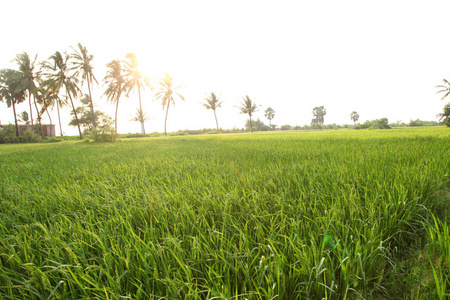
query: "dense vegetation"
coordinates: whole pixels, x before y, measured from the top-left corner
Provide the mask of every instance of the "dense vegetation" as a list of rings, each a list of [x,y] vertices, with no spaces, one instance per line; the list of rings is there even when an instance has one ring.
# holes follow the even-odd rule
[[[147,139],[124,139],[117,143],[94,143],[66,141],[55,144],[0,145],[0,290],[0,299],[73,299],[97,297],[103,299],[211,299],[274,299],[357,299],[362,298],[417,299],[444,298],[449,295],[450,242],[448,224],[450,131],[441,127],[364,131],[333,131],[294,133],[285,132],[249,135],[156,137]]]

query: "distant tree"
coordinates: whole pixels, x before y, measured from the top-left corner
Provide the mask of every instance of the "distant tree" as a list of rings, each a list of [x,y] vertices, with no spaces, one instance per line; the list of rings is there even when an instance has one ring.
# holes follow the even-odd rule
[[[265,111],[265,116],[269,121],[269,127],[272,127],[271,122],[271,121],[275,116],[275,111],[270,107],[268,107]]]
[[[29,125],[30,123],[29,116],[27,112],[25,111],[23,111],[18,115],[20,122],[21,120],[24,124]]]
[[[121,64],[119,60],[114,60],[107,64],[107,73],[103,80],[107,87],[107,88],[103,95],[107,97],[107,101],[111,102],[116,104],[115,117],[115,130],[117,135],[117,121],[118,117],[117,116],[119,101],[121,96],[124,91],[125,85],[124,87],[125,81],[124,77],[122,73],[122,68]]]
[[[139,105],[140,115],[145,115],[142,109],[141,98],[141,90],[143,91],[146,87],[150,87],[150,79],[141,73],[138,68],[138,61],[136,55],[133,53],[127,53],[126,56],[127,61],[124,61],[124,76],[125,80],[124,87],[127,97],[133,90],[137,89],[138,93],[139,101]],[[144,122],[141,122],[141,133],[145,134],[145,129]]]
[[[287,124],[283,125],[279,128],[283,131],[286,130],[291,130],[292,128],[292,126]]]
[[[311,123],[313,124],[317,123],[318,124],[324,124],[324,117],[326,114],[326,110],[324,107],[324,106],[316,107],[314,107],[312,112],[315,118],[313,122]]]
[[[72,48],[75,52],[70,55],[74,59],[72,63],[72,68],[75,72],[75,77],[81,77],[81,87],[85,81],[87,83],[91,106],[91,114],[94,128],[97,127],[95,118],[94,117],[95,113],[94,112],[94,104],[92,98],[91,90],[91,86],[93,82],[98,83],[93,73],[93,67],[92,65],[93,55],[89,55],[87,49],[79,43],[77,44],[78,49]]]
[[[18,65],[19,71],[22,75],[21,82],[22,87],[27,90],[29,103],[31,124],[32,131],[34,131],[33,119],[32,106],[31,96],[33,96],[33,101],[37,114],[39,110],[38,110],[35,97],[37,88],[36,83],[36,79],[37,75],[34,71],[36,59],[37,59],[37,54],[33,62],[27,53],[23,51],[23,53],[17,55],[14,61]],[[42,129],[40,116],[38,113],[38,120],[40,131],[43,138],[43,131]]]
[[[63,136],[60,113],[60,108],[63,108],[64,106],[68,106],[68,97],[64,95],[64,96],[60,94],[60,90],[57,85],[57,83],[53,80],[46,80],[40,83],[36,97],[38,102],[41,106],[41,115],[46,111],[50,121],[50,125],[52,125],[51,117],[49,111],[49,110],[56,106],[57,110],[59,126],[60,126],[60,135]],[[49,127],[52,128],[52,126]]]
[[[436,92],[437,93],[444,93],[443,98],[442,96],[441,101],[443,100],[450,95],[450,82],[448,80],[444,79],[443,80],[444,84],[442,85],[438,85],[435,87],[441,89]]]
[[[218,97],[212,92],[210,96],[204,99],[207,102],[202,105],[207,109],[209,109],[213,110],[216,122],[217,132],[218,134],[219,132],[219,128],[216,113],[216,109],[220,107],[222,103]]]
[[[265,124],[258,118],[255,122],[255,119],[252,123],[252,125],[250,122],[250,120],[247,121],[245,127],[247,131],[251,129],[251,126],[257,131],[269,131],[270,129],[270,127]]]
[[[243,99],[244,100],[241,104],[240,111],[241,114],[247,114],[249,115],[250,125],[251,132],[253,133],[252,119],[251,118],[253,114],[253,113],[257,111],[257,107],[255,103],[252,102],[252,101],[247,94]]]
[[[79,99],[82,105],[76,108],[76,112],[79,118],[72,118],[69,124],[71,126],[80,126],[84,128],[85,133],[91,132],[95,128],[94,124],[98,124],[98,127],[103,127],[112,123],[111,117],[103,112],[97,110],[94,112],[95,116],[93,118],[91,109],[92,105],[92,101],[89,95],[85,94],[84,96]],[[71,115],[74,116],[74,112],[71,112]]]
[[[443,113],[438,114],[437,117],[439,117],[439,121],[444,123],[448,127],[450,127],[450,103],[449,103],[444,106],[444,110]],[[450,84],[449,80],[443,79],[444,85],[439,85],[435,87],[441,89],[436,93],[445,93],[443,97],[442,96],[441,101],[443,100],[450,95]]]
[[[353,124],[356,125],[356,123],[359,119],[359,114],[355,111],[353,111],[350,116],[351,120],[355,123]]]
[[[12,106],[13,110],[16,130],[16,136],[19,136],[19,132],[16,111],[15,105],[25,101],[27,95],[26,90],[21,84],[21,80],[22,76],[20,72],[14,70],[8,69],[2,69],[0,72],[0,101],[5,101],[8,108]]]
[[[149,119],[146,113],[139,109],[137,109],[135,116],[130,120],[133,121],[140,122],[142,124],[149,120]]]
[[[165,135],[167,135],[166,127],[169,108],[171,103],[175,106],[175,101],[174,96],[178,96],[181,100],[185,100],[184,96],[174,91],[182,87],[173,87],[172,79],[166,72],[163,77],[159,80],[159,87],[158,91],[155,95],[155,98],[161,101],[162,107],[163,105],[163,111],[166,107],[165,126],[164,124]]]
[[[59,91],[64,88],[67,96],[69,97],[72,108],[72,112],[77,120],[76,122],[79,132],[80,140],[83,138],[77,112],[74,105],[73,97],[77,97],[80,91],[78,84],[78,79],[74,76],[68,73],[70,70],[68,66],[70,56],[66,52],[64,56],[58,50],[51,57],[50,55],[49,61],[45,61],[42,66],[44,70],[49,73],[45,74],[48,80],[50,81],[49,84]]]
[[[437,117],[439,117],[439,122],[445,123],[444,124],[448,127],[450,127],[450,103],[448,103],[444,106],[443,113],[438,114]]]

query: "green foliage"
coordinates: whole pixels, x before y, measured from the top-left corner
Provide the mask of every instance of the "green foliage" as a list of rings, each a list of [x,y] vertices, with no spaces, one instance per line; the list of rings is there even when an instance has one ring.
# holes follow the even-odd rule
[[[448,103],[444,106],[443,113],[438,114],[437,117],[441,118],[438,120],[448,127],[450,127],[450,103]]]
[[[379,119],[367,121],[362,124],[358,124],[353,127],[355,129],[391,129],[387,118],[382,118],[380,119]]]
[[[425,229],[439,190],[449,186],[448,161],[450,131],[441,127],[382,131],[333,131],[294,133],[289,132],[248,135],[213,135],[130,139],[120,143],[83,143],[70,141],[56,144],[26,145],[2,145],[0,151],[0,185],[0,299],[158,299],[244,299],[417,299],[445,299],[448,287],[446,263],[450,256],[447,249],[448,231],[439,222],[438,235]],[[432,234],[436,237],[429,248],[437,281],[427,259],[424,267],[432,277],[418,277],[407,267],[401,269],[400,260],[407,261],[421,238]],[[421,285],[428,280],[438,283],[424,290]]]
[[[270,130],[270,127],[265,124],[258,118],[257,120],[253,120],[251,123],[250,120],[247,120],[245,127],[247,131],[251,131],[251,126],[253,126],[253,130],[260,131],[266,131]]]
[[[104,126],[99,126],[91,130],[92,138],[97,142],[114,142],[116,139],[116,133],[114,128],[109,125],[102,125]]]
[[[70,126],[80,126],[85,130],[85,134],[91,132],[94,128],[94,120],[92,117],[92,110],[91,108],[92,104],[89,95],[84,95],[80,100],[82,106],[77,107],[75,110],[77,114],[77,119],[75,116],[75,111],[70,112],[73,117],[69,123]],[[95,116],[95,121],[98,127],[109,127],[113,122],[110,116],[103,112],[97,110],[94,112]]]
[[[287,124],[283,125],[279,128],[284,131],[285,130],[291,130],[292,128],[292,126]]]
[[[323,106],[314,107],[312,112],[314,117],[316,117],[311,121],[311,125],[317,124],[322,125],[320,124],[324,124],[324,117],[326,114],[327,113],[325,108],[324,107],[324,106]]]
[[[16,136],[16,129],[14,125],[8,124],[10,125],[3,126],[3,128],[0,128],[0,144],[15,143],[34,143],[41,142],[42,140],[41,136],[38,134],[28,130],[24,132],[22,136]]]

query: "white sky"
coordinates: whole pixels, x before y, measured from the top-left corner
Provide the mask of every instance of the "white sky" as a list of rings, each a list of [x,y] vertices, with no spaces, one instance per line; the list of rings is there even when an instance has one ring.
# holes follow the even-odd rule
[[[449,1],[364,1],[360,0],[286,1],[213,1],[117,1],[9,0],[2,3],[0,59],[0,68],[16,68],[11,61],[18,53],[25,51],[31,56],[38,54],[38,61],[45,60],[56,51],[68,51],[79,42],[94,56],[95,75],[100,83],[105,75],[107,63],[114,59],[123,59],[127,52],[137,53],[142,73],[156,79],[165,71],[174,78],[174,84],[183,86],[181,92],[186,98],[169,111],[168,130],[208,128],[215,128],[213,112],[202,107],[201,102],[211,92],[218,94],[224,102],[218,112],[219,126],[225,128],[244,127],[247,116],[239,114],[238,106],[243,96],[248,95],[261,107],[254,117],[268,123],[263,111],[270,105],[276,112],[273,124],[305,125],[311,123],[313,107],[324,105],[327,110],[324,123],[351,124],[350,114],[354,109],[360,114],[360,121],[385,117],[391,122],[399,120],[407,122],[411,119],[436,120],[436,114],[441,112],[444,105],[434,87],[450,76]],[[146,132],[164,131],[164,111],[159,103],[152,101],[153,95],[149,93],[143,97],[143,106],[152,119],[146,123]],[[129,122],[137,107],[137,98],[122,99],[119,121],[119,132],[140,132],[139,122]],[[98,97],[104,92],[100,85],[93,96],[98,108],[114,116],[114,107]],[[0,103],[0,119],[2,124],[13,123],[12,109],[8,109],[5,103]],[[68,125],[68,108],[62,130],[69,134],[76,134],[76,130]],[[21,104],[17,112],[28,109],[26,104]],[[52,120],[56,124],[56,109]]]

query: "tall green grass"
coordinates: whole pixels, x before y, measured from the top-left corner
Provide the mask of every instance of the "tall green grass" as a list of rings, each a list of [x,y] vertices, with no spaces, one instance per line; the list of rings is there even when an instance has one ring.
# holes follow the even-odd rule
[[[449,293],[448,270],[448,225],[438,218],[434,224],[431,215],[441,191],[449,186],[450,132],[443,127],[382,131],[338,131],[295,133],[282,133],[131,139],[115,143],[65,142],[41,145],[5,145],[0,148],[0,295],[5,299],[71,299],[88,298],[111,299],[356,299],[444,296]],[[400,268],[417,250],[427,248],[430,253],[422,265],[431,279],[419,281],[419,291],[413,275],[407,282],[398,283],[399,275],[408,275],[408,269]]]

